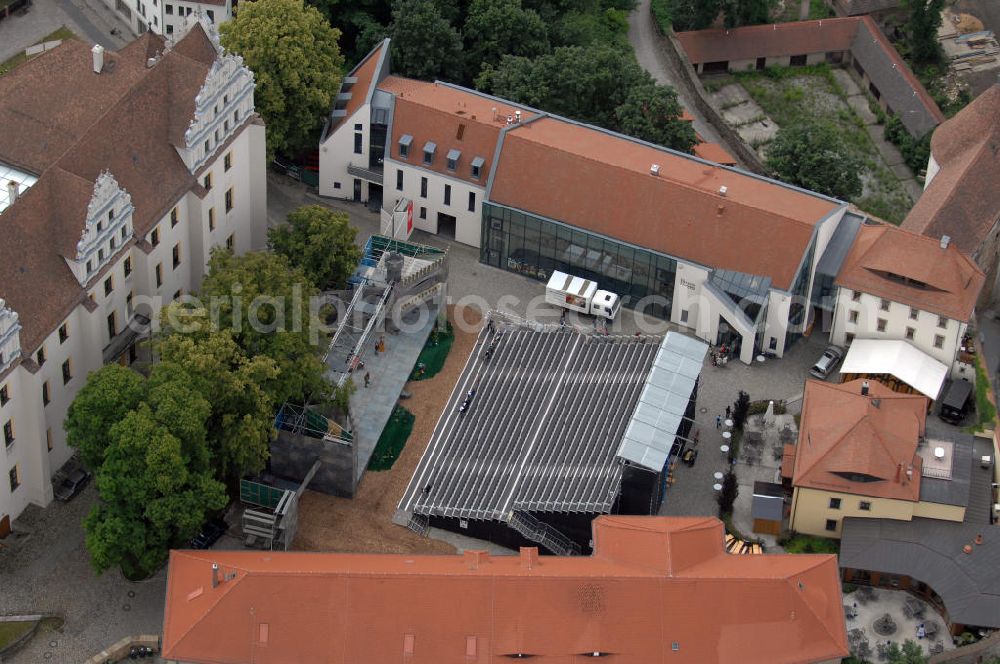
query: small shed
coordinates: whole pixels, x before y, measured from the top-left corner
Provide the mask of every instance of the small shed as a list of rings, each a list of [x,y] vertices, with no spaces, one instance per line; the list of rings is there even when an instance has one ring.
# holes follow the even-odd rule
[[[781,484],[769,482],[754,481],[752,506],[753,532],[759,534],[780,535],[784,516],[784,490]]]

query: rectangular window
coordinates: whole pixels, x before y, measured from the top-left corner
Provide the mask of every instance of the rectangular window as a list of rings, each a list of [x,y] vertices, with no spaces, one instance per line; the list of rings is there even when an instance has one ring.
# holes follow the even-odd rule
[[[232,234],[227,238],[226,242],[226,246],[228,250],[233,250],[235,242],[235,236],[236,235]]]
[[[211,23],[214,23],[214,11],[212,10],[206,10],[206,14],[208,18]]]
[[[6,446],[10,446],[14,441],[14,431],[13,424],[12,420],[8,420],[4,425],[3,429],[4,435],[4,439]]]
[[[451,185],[446,184],[444,188],[444,205],[451,205]]]
[[[427,211],[426,207],[420,207],[419,212],[419,218],[422,219],[426,219],[427,217]]]
[[[870,511],[871,509],[871,502],[869,501],[860,501],[859,504],[859,509],[862,511]]]
[[[850,345],[853,341],[855,337],[856,336],[852,333],[847,333],[845,336],[845,341],[847,345]]]
[[[131,256],[125,258],[123,267],[124,271],[124,277],[127,279],[131,275],[132,271],[132,265]]]
[[[687,323],[688,321],[689,314],[689,310],[683,308],[680,312],[680,322],[683,323]]]
[[[4,386],[0,386],[0,406],[5,405],[9,402],[10,397],[9,396],[9,389],[7,385],[2,385]]]
[[[859,312],[856,310],[850,310],[849,313],[849,319],[848,319],[850,323],[857,323],[858,321]]]
[[[226,192],[225,197],[225,210],[228,214],[233,208],[233,188],[229,188]]]
[[[941,316],[939,316],[937,327],[941,329],[946,329],[948,324],[948,318]]]
[[[114,284],[113,283],[113,276],[110,276],[104,280],[104,292],[105,296],[109,296],[113,291]]]
[[[156,287],[162,286],[162,264],[157,264],[155,267],[155,283]]]
[[[831,532],[836,532],[837,528],[837,520],[827,519],[825,523],[825,530]]]
[[[49,385],[48,381],[44,381],[42,387],[42,396],[43,406],[50,404],[50,396]]]
[[[918,309],[911,307],[910,310],[909,314],[909,318],[912,320],[917,320],[919,312]]]
[[[209,232],[214,231],[215,227],[215,213],[214,207],[209,209],[208,214]]]
[[[179,221],[178,209],[175,207],[171,209],[170,218],[171,227],[176,226]],[[206,176],[209,183],[206,187],[210,189],[210,175]]]
[[[127,316],[131,317],[133,312],[133,305],[132,307],[133,299],[133,292],[129,292],[126,297],[126,308]]]
[[[173,15],[174,11],[173,10],[173,5],[171,4],[165,4],[165,10],[167,15]]]
[[[224,171],[227,172],[231,169],[232,165],[232,156],[231,152],[227,152],[224,157]]]
[[[363,154],[363,134],[357,131],[354,135],[354,154]]]
[[[210,146],[210,142],[211,141],[207,140],[204,143],[204,150],[206,154],[206,157],[211,151]]]
[[[166,27],[166,34],[170,35],[173,34],[174,29],[173,25],[168,24]]]
[[[447,169],[452,172],[456,171],[457,165],[457,160],[449,158],[446,162]]]
[[[399,192],[403,190],[403,172],[401,169],[397,169],[396,174],[396,188]]]
[[[423,199],[427,197],[428,181],[426,177],[421,177],[420,195]]]
[[[179,243],[173,247],[172,252],[172,265],[175,270],[179,266],[181,261],[180,256],[180,248]]]
[[[475,192],[469,192],[468,201],[468,210],[471,212],[475,212],[476,202],[476,196]]]
[[[15,464],[15,466],[9,470],[9,477],[10,491],[13,492],[20,486],[20,482],[18,468]]]
[[[407,159],[409,154],[409,143],[405,144],[401,142],[399,145],[399,156],[403,159]]]
[[[882,332],[886,332],[887,323],[886,319],[879,318],[877,321],[877,331]]]
[[[934,347],[939,349],[943,348],[944,343],[945,339],[943,335],[935,335],[934,340]]]
[[[841,509],[841,498],[829,498],[829,509]]]
[[[128,232],[128,228],[126,226],[122,226],[120,230],[120,235],[122,240],[125,240],[127,236]]]
[[[159,242],[159,231],[158,227],[153,229],[150,235],[150,244],[154,247],[158,246]]]
[[[68,325],[64,323],[64,324],[60,326],[58,331],[59,339],[60,343],[64,343],[68,338]]]
[[[212,188],[212,173],[207,173],[203,179],[203,185],[206,190],[210,191]]]
[[[915,328],[909,327],[907,327],[905,333],[905,338],[908,340],[913,340],[915,335]]]
[[[861,296],[861,292],[859,291],[853,291],[852,294],[852,301],[855,302],[860,302]]]
[[[106,321],[109,335],[109,339],[115,337],[118,331],[117,328],[117,319],[116,312],[111,312],[107,317]]]
[[[54,446],[53,444],[52,433],[51,428],[47,428],[46,433],[47,451],[51,452]]]
[[[431,165],[433,162],[434,150],[433,148],[429,149],[425,147],[423,155],[423,163],[426,165]]]
[[[88,276],[92,273],[93,269],[92,267],[92,263],[89,259],[86,263],[86,271]]]
[[[881,299],[880,303],[880,307],[882,311],[889,311],[890,309],[890,301],[889,301],[885,299]]]
[[[40,347],[36,353],[36,361],[39,366],[43,366],[46,360],[46,354],[44,346]]]
[[[71,362],[68,358],[62,365],[62,376],[64,385],[68,383],[72,379]]]

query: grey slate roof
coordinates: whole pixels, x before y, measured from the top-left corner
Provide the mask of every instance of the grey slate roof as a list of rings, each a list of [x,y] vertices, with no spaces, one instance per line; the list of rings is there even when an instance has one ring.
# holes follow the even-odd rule
[[[655,358],[639,399],[618,450],[618,456],[657,472],[663,469],[700,374],[708,346],[703,342],[676,332],[668,332]]]
[[[827,245],[817,265],[817,273],[834,277],[838,275],[844,260],[849,252],[864,218],[848,210],[844,215],[841,221]]]
[[[970,497],[970,482],[973,457],[973,436],[966,434],[954,434],[944,439],[954,442],[951,473],[951,479],[941,479],[927,476],[921,477],[919,500],[947,505],[968,506]],[[933,447],[933,442],[928,443]]]
[[[970,626],[1000,628],[1000,543],[1000,527],[918,518],[908,521],[856,518],[844,518],[839,559],[840,567],[905,575],[928,584],[942,599],[952,622]],[[985,541],[981,546],[972,542],[980,533]],[[974,547],[971,554],[963,553],[963,547],[966,543]]]
[[[616,453],[661,345],[661,337],[627,337],[584,334],[559,326],[533,326],[501,322],[484,328],[398,508],[416,514],[488,520],[502,519],[513,510],[609,513],[620,488],[623,463]],[[469,390],[476,392],[464,415],[458,411]]]

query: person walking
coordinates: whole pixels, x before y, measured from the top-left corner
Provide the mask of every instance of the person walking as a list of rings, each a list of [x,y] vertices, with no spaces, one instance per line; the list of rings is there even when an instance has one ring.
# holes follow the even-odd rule
[[[364,387],[368,389],[370,382],[370,373],[366,372],[364,376]]]
[[[726,419],[730,419],[731,415],[731,406],[727,405],[725,409],[725,415]]]
[[[722,417],[718,414],[716,417],[716,424],[717,430],[721,428]]]

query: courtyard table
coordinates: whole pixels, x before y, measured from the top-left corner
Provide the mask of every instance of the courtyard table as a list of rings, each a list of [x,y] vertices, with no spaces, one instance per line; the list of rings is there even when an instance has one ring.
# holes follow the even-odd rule
[[[718,471],[714,473],[714,479],[718,480],[722,480],[723,478],[723,473]]]

